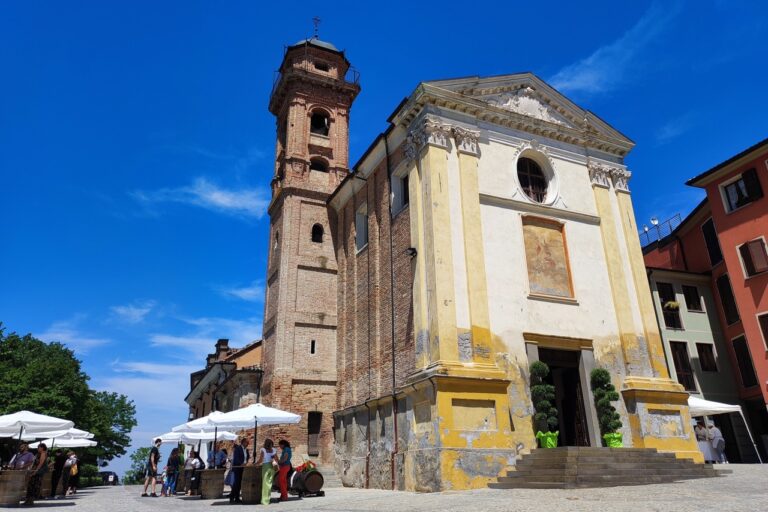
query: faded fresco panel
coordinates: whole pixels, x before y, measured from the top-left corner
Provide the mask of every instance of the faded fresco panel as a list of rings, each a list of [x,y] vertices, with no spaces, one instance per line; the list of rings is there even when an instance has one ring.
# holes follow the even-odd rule
[[[544,219],[525,217],[523,221],[523,230],[530,290],[531,294],[545,295],[559,297],[572,297],[572,293],[565,244],[561,225]]]

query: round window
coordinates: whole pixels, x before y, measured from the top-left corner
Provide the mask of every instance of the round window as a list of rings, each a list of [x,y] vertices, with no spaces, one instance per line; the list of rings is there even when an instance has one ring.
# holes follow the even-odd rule
[[[518,179],[521,186],[526,195],[533,201],[541,204],[545,201],[547,194],[548,182],[539,164],[529,158],[522,157],[518,159],[517,168]]]

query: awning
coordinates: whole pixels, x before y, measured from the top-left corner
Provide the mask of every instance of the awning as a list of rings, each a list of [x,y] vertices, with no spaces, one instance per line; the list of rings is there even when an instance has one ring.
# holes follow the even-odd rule
[[[738,405],[732,405],[706,400],[693,396],[689,396],[688,401],[691,416],[695,417],[700,416],[706,416],[731,413],[734,412],[741,412],[741,407]]]

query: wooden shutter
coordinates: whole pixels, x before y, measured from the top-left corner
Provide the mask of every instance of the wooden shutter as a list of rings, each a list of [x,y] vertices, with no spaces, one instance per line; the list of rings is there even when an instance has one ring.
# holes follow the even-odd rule
[[[749,242],[745,245],[748,249],[749,254],[751,258],[751,262],[753,267],[754,273],[758,273],[768,271],[768,254],[766,254],[766,248],[762,239],[757,239]]]
[[[741,175],[746,187],[749,201],[754,201],[763,197],[763,192],[755,167],[746,171]]]

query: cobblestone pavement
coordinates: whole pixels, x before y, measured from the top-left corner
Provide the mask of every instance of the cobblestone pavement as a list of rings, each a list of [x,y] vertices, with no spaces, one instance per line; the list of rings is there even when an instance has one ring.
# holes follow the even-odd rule
[[[302,511],[307,510],[360,512],[369,511],[382,512],[459,510],[463,512],[480,511],[589,511],[602,510],[623,512],[668,511],[676,512],[718,510],[731,512],[768,510],[768,466],[748,465],[729,465],[734,474],[712,479],[704,479],[665,484],[594,489],[558,490],[494,490],[488,489],[427,494],[341,488],[325,489],[326,497],[294,499],[286,503],[274,503],[270,506],[276,511]],[[125,486],[85,489],[74,499],[35,502],[35,508],[77,512],[138,512],[156,510],[168,511],[177,510],[186,512],[211,511],[210,507],[229,506],[227,500],[201,500],[197,498],[140,498],[141,487]],[[253,508],[257,505],[233,506],[233,509]]]

